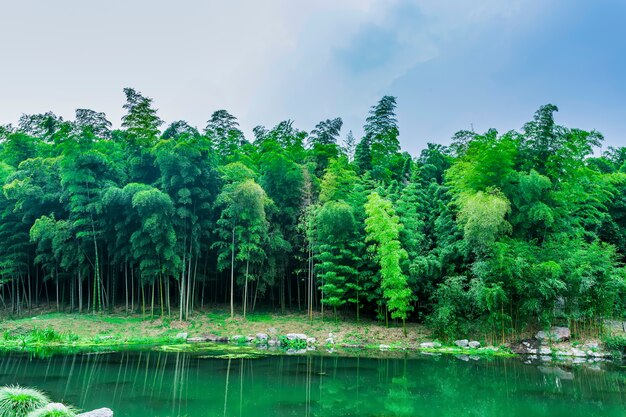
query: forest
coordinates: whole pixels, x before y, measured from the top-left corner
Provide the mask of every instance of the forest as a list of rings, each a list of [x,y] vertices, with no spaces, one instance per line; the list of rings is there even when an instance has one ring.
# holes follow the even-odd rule
[[[104,113],[78,108],[72,121],[53,114],[24,114],[16,125],[0,125],[0,301],[7,314],[16,316],[38,306],[87,314],[118,310],[185,321],[196,311],[218,305],[243,318],[257,310],[299,311],[333,320],[376,319],[398,327],[412,320],[429,325],[440,338],[451,338],[475,328],[503,338],[530,328],[562,323],[593,328],[606,319],[626,317],[626,276],[623,264],[626,253],[626,148],[602,147],[603,134],[559,125],[555,120],[557,106],[541,106],[520,129],[501,133],[493,129],[483,133],[461,130],[445,146],[431,143],[415,157],[400,149],[395,97],[383,96],[365,116],[362,139],[344,130],[341,118],[322,120],[308,133],[287,119],[272,127],[256,126],[253,139],[245,137],[236,118],[224,109],[213,112],[201,130],[182,120],[165,125],[150,97],[126,87],[121,129],[114,129]]]

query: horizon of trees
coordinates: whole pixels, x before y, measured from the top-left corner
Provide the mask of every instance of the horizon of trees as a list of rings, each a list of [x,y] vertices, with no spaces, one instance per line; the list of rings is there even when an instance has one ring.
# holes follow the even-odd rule
[[[322,120],[307,134],[288,119],[271,128],[256,126],[252,143],[239,128],[238,120],[225,109],[213,112],[202,131],[181,120],[165,126],[149,97],[127,87],[121,129],[114,129],[103,113],[78,108],[74,120],[64,120],[53,113],[22,115],[17,126],[0,126],[0,303],[14,315],[41,303],[54,303],[59,310],[101,313],[123,305],[126,310],[183,319],[208,304],[224,304],[242,316],[260,307],[323,313],[336,319],[342,315],[365,316],[404,323],[409,320],[429,323],[443,339],[476,329],[499,339],[525,328],[568,322],[576,328],[597,328],[604,318],[625,317],[626,274],[623,265],[626,248],[626,148],[608,148],[601,156],[593,156],[603,140],[601,133],[560,126],[555,121],[556,105],[543,105],[520,131],[457,132],[449,146],[429,143],[416,159],[400,149],[395,97],[385,96],[372,107],[364,122],[364,136],[357,141],[351,131],[342,138],[342,118]]]

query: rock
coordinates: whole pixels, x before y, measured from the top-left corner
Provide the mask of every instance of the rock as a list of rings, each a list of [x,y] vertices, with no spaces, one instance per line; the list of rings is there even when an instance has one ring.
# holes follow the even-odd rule
[[[481,345],[480,342],[476,341],[470,341],[468,344],[469,347],[475,349],[480,348]]]
[[[464,355],[464,354],[462,355],[455,355],[455,359],[456,358],[460,360],[468,362],[470,359],[469,355]]]
[[[584,351],[580,350],[576,348],[572,348],[572,352],[573,356],[578,357],[586,357],[587,355],[588,354]]]
[[[307,339],[307,335],[303,334],[291,333],[287,333],[286,336],[287,340],[302,340],[306,341]]]
[[[454,343],[456,346],[461,347],[463,348],[468,347],[469,341],[466,339],[461,339],[463,340],[458,340],[454,341]]]
[[[101,408],[95,410],[84,413],[79,414],[75,417],[113,417],[113,414],[114,415],[112,410],[108,408]]]
[[[221,343],[225,343],[229,342],[229,338],[225,336],[219,336],[211,334],[207,336],[208,340],[211,342]]]
[[[268,345],[271,346],[275,346],[279,344],[279,341],[275,339],[272,339],[268,340]]]
[[[539,346],[539,341],[536,339],[524,339],[526,340],[521,340],[518,344],[514,344],[510,346],[512,352],[518,354],[525,354],[536,353]]]
[[[246,339],[247,343],[250,343],[254,341],[255,339],[255,337],[249,336],[247,336]]]
[[[248,340],[247,339],[245,336],[241,335],[234,335],[230,338],[230,342],[233,343],[244,343]]]
[[[583,347],[586,349],[591,350],[595,350],[599,348],[599,344],[596,342],[588,342],[590,343],[586,343]]]
[[[199,337],[193,337],[187,338],[187,342],[190,343],[202,343],[207,342],[210,340],[206,337],[202,336],[197,336]]]
[[[536,339],[542,341],[549,340],[557,342],[566,341],[570,339],[571,335],[570,329],[566,327],[552,327],[548,333],[544,331],[539,331],[535,336]]]
[[[474,361],[477,361],[481,359],[481,357],[477,355],[470,355],[469,358],[470,359]]]
[[[540,354],[543,355],[551,355],[551,353],[552,353],[550,348],[542,347],[539,351]]]
[[[389,345],[381,344],[379,346],[379,350],[384,351],[391,349]]]
[[[276,335],[277,333],[277,329],[272,327],[268,329],[268,333],[272,335]]]
[[[435,348],[435,344],[432,342],[423,342],[425,343],[420,343],[420,348],[426,349],[430,349]]]
[[[178,333],[175,337],[175,339],[187,339],[188,335],[188,333],[184,332],[180,332],[182,333]]]
[[[309,345],[310,346],[315,344],[316,342],[316,338],[312,337],[308,337],[306,341],[307,341],[307,345]]]
[[[256,334],[256,338],[259,342],[263,343],[267,343],[267,342],[269,338],[268,334],[264,333],[258,333]]]

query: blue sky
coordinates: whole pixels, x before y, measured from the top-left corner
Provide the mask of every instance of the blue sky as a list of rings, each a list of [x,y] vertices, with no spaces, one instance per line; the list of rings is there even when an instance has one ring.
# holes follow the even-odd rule
[[[154,98],[159,114],[168,122],[182,118],[202,128],[213,110],[225,108],[237,116],[248,135],[256,124],[271,126],[288,117],[302,130],[311,130],[318,120],[340,116],[344,119],[344,134],[351,128],[358,137],[369,107],[385,94],[397,95],[402,147],[415,155],[428,142],[448,143],[454,131],[473,127],[476,131],[519,129],[541,104],[553,103],[559,106],[558,122],[571,126],[604,132],[607,145],[626,145],[626,1],[616,0],[319,0],[314,2],[290,0],[211,1],[113,0],[105,2],[24,0],[0,4],[3,23],[0,27],[0,123],[16,122],[21,113],[53,111],[69,119],[77,106],[105,112],[116,126],[122,114],[123,88],[129,85]]]

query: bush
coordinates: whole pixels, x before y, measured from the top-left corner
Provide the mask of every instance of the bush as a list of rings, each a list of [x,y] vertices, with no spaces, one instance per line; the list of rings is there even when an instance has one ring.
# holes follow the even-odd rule
[[[0,417],[26,417],[30,412],[47,405],[50,401],[48,397],[38,390],[16,386],[8,386],[0,388]]]
[[[617,351],[622,354],[626,354],[626,336],[609,336],[604,339],[605,348],[610,351]]]
[[[75,417],[76,413],[74,409],[59,403],[51,403],[43,407],[35,410],[29,413],[26,417]]]

